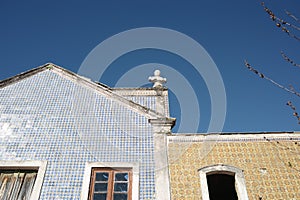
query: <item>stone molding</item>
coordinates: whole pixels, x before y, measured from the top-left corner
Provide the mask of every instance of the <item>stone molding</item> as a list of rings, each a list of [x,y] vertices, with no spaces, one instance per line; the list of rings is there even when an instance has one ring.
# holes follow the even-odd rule
[[[209,200],[209,194],[207,182],[207,175],[214,174],[226,174],[231,175],[235,177],[235,186],[237,194],[239,200],[249,200],[246,188],[245,179],[243,174],[243,170],[240,169],[233,166],[225,165],[221,164],[217,164],[215,165],[207,166],[199,169],[198,172],[199,172],[201,189],[202,197],[203,200]]]
[[[291,141],[300,140],[300,134],[295,132],[296,133],[289,133],[283,132],[281,133],[248,133],[240,134],[242,133],[220,134],[192,134],[194,135],[187,134],[169,135],[168,138],[168,142],[179,143],[190,142],[188,143],[197,142],[215,141],[218,142],[254,142],[275,141]]]

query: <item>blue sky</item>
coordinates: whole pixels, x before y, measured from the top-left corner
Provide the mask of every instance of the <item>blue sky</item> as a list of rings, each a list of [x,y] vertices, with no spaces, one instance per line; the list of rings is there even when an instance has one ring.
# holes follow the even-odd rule
[[[300,70],[284,61],[280,55],[281,49],[293,59],[300,62],[299,51],[299,42],[280,31],[269,18],[260,5],[260,1],[251,0],[243,1],[234,0],[222,1],[206,1],[103,1],[31,1],[21,2],[13,1],[0,1],[0,80],[7,78],[49,62],[57,64],[76,73],[87,55],[101,42],[114,35],[127,30],[144,27],[159,27],[174,30],[189,36],[203,46],[217,65],[225,86],[227,99],[227,109],[223,132],[268,131],[295,131],[299,129],[296,118],[292,116],[292,110],[285,105],[288,100],[292,101],[296,107],[300,109],[299,97],[293,96],[247,70],[244,65],[245,58],[260,71],[277,81],[287,86],[291,84],[297,89],[300,85],[299,75]],[[110,86],[114,86],[121,75],[135,66],[147,63],[159,63],[173,67],[190,81],[197,94],[201,113],[198,132],[206,132],[210,122],[211,110],[210,98],[204,81],[198,76],[193,76],[194,72],[190,64],[172,53],[153,49],[145,49],[128,53],[115,60],[107,69],[100,81]],[[295,23],[292,19],[285,15],[284,8],[297,15],[300,7],[300,2],[288,0],[286,1],[265,1],[266,5],[275,12],[278,16]],[[176,94],[171,94],[171,115],[180,119],[180,100],[176,99]],[[168,78],[168,74],[163,74],[165,68],[161,67],[162,74]],[[192,130],[183,130],[187,132],[196,132]],[[174,132],[179,128],[175,127]],[[297,30],[292,31],[297,34]]]

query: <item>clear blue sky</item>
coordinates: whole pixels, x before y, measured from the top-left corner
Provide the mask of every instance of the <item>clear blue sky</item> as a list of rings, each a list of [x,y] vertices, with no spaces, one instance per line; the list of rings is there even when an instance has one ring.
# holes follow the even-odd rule
[[[245,59],[262,72],[277,81],[285,85],[293,84],[295,88],[300,90],[300,70],[286,63],[279,54],[282,49],[293,59],[300,62],[299,52],[300,48],[300,43],[289,37],[278,29],[274,25],[260,5],[260,1],[253,0],[241,1],[236,0],[220,1],[206,1],[84,1],[0,1],[0,80],[7,78],[49,62],[56,64],[72,71],[77,72],[83,61],[92,49],[106,39],[120,32],[135,28],[146,27],[162,27],[178,31],[187,35],[195,40],[204,47],[216,64],[220,72],[224,82],[227,98],[227,113],[223,132],[270,131],[290,131],[299,130],[300,126],[292,115],[292,110],[284,104],[290,99],[300,111],[300,99],[276,87],[265,80],[259,78],[245,68],[243,63]],[[114,62],[101,81],[110,86],[114,86],[121,73],[128,71],[131,67],[147,63],[160,63],[170,66],[174,65],[180,72],[180,66],[189,65],[172,54],[156,50],[141,50],[124,55]],[[206,132],[210,118],[210,99],[203,80],[193,80],[191,75],[191,82],[203,85],[203,90],[197,90],[201,113],[201,120],[199,124],[198,132]],[[283,18],[293,22],[284,12],[284,8],[299,16],[300,1],[288,0],[286,1],[265,1],[266,5]],[[171,113],[173,117],[179,118],[180,112],[178,100],[171,98]],[[185,66],[183,71],[188,77],[189,67]],[[292,30],[296,35],[300,31]]]

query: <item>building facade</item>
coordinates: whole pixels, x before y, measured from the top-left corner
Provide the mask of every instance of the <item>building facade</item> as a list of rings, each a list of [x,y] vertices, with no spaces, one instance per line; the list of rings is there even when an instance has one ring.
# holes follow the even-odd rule
[[[300,199],[300,137],[299,133],[246,133],[199,135],[177,135],[168,137],[168,149],[172,199],[207,199],[215,193],[217,193],[213,199],[249,199],[253,200],[266,199]],[[179,156],[177,152],[181,152]],[[236,193],[234,198],[233,193]]]
[[[290,133],[180,134],[172,134],[171,130],[175,123],[175,119],[169,116],[168,91],[162,84],[166,81],[157,71],[149,80],[154,83],[154,88],[110,88],[103,84],[94,82],[53,64],[45,65],[0,82],[0,199],[131,199],[135,200],[166,199],[219,199],[221,194],[229,199],[300,199],[300,133]]]

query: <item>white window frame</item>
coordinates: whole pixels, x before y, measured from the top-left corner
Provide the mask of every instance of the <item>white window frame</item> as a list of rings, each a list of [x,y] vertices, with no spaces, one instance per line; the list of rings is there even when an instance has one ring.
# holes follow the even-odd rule
[[[102,168],[100,167],[107,168],[131,168],[132,170],[132,200],[139,200],[139,165],[138,163],[124,162],[87,162],[85,167],[81,196],[80,200],[87,200],[88,198],[90,188],[90,184],[92,168]]]
[[[225,174],[230,175],[235,177],[235,186],[237,194],[239,200],[249,200],[246,188],[245,180],[244,175],[242,170],[233,166],[226,165],[220,164],[216,164],[218,165],[213,165],[204,167],[198,170],[200,178],[200,182],[202,195],[202,199],[205,200],[209,200],[209,193],[207,179],[207,175],[214,174]]]
[[[47,165],[47,161],[0,161],[0,169],[3,170],[38,170],[37,175],[32,192],[30,198],[30,200],[38,200],[40,196],[40,191],[41,193],[42,186]]]

